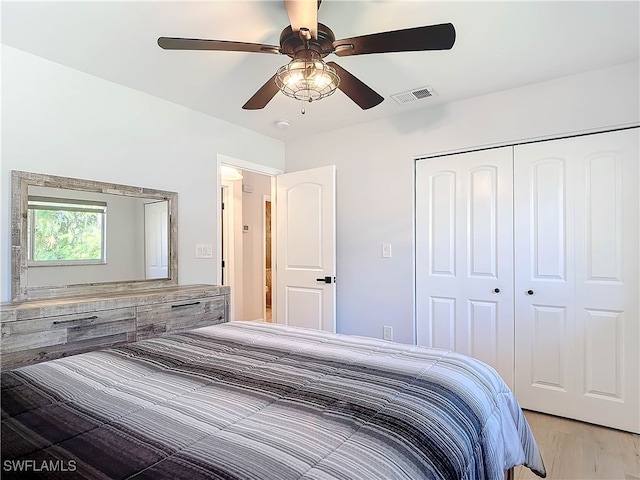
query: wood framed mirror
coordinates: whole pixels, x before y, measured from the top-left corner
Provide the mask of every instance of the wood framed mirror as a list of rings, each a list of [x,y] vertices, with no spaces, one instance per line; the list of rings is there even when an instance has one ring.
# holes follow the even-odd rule
[[[177,285],[177,192],[13,170],[11,178],[12,212],[11,267],[13,301],[17,301],[142,290]]]

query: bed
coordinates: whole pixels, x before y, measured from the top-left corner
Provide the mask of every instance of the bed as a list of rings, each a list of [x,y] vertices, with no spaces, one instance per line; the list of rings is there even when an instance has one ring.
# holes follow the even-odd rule
[[[495,371],[481,362],[449,351],[264,323],[231,322],[36,364],[2,372],[2,478],[31,478],[34,471],[46,478],[133,479],[319,480],[338,479],[394,479],[501,479],[514,465],[524,465],[543,478],[546,469],[529,427],[513,395]]]

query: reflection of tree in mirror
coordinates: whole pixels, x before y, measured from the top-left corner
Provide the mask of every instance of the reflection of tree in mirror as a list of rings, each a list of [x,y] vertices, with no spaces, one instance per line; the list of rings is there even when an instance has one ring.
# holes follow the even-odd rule
[[[29,195],[28,202],[27,222],[28,226],[28,256],[29,260],[38,264],[53,264],[57,265],[69,263],[103,263],[104,259],[106,202],[73,198],[58,198],[43,196]]]
[[[102,260],[102,213],[62,210],[48,210],[30,209],[29,213],[34,214],[33,221],[28,222],[34,228],[32,258],[35,261]]]

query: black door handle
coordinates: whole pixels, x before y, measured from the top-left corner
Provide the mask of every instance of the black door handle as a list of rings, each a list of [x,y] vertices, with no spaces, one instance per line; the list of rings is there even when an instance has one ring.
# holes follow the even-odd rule
[[[330,276],[326,276],[322,278],[317,278],[316,281],[318,282],[322,282],[328,284],[332,283],[332,277]]]

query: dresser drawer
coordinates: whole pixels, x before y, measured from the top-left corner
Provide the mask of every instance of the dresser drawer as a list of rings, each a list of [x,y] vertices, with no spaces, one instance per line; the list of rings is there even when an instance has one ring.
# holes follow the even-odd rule
[[[137,337],[137,341],[156,336],[226,322],[226,296],[211,297],[194,299],[141,306],[137,307]]]
[[[85,313],[78,313],[7,322],[3,322],[1,328],[2,343],[1,348],[3,369],[74,354],[102,347],[112,346],[133,341],[135,337],[135,307],[130,307]]]
[[[0,304],[0,363],[3,370],[99,349],[116,346],[168,333],[177,332],[227,321],[229,286],[199,285],[153,288],[137,291],[118,291],[100,294],[25,301]]]

